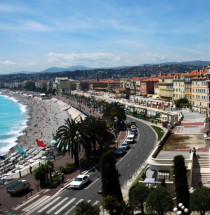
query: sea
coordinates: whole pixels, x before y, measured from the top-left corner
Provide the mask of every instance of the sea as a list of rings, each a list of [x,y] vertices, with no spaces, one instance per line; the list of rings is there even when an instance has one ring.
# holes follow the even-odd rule
[[[27,126],[28,117],[27,112],[27,106],[22,104],[15,99],[16,98],[5,96],[7,95],[2,95],[0,91],[0,155],[4,155],[8,153],[10,148],[16,145],[16,141],[18,137],[18,136],[22,135],[22,132]]]

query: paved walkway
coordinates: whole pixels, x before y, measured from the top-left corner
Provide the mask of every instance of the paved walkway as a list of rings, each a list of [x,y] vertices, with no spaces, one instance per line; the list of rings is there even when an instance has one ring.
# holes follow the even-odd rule
[[[183,112],[181,113],[185,116],[184,117],[183,121],[182,121],[180,126],[176,126],[173,130],[172,132],[175,134],[204,134],[204,127],[205,115],[201,114],[197,112],[193,112],[185,110],[181,110],[183,111],[175,111],[178,112]]]

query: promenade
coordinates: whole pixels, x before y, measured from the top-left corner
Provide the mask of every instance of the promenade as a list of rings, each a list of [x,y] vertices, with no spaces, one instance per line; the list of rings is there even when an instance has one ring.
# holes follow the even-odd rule
[[[29,181],[31,185],[31,190],[28,192],[23,194],[23,195],[15,197],[10,197],[10,196],[7,192],[6,187],[7,189],[8,184],[6,184],[0,188],[1,195],[0,196],[0,211],[1,209],[4,213],[7,212],[15,212],[17,211],[13,210],[17,205],[20,205],[27,201],[32,201],[33,198],[36,198],[36,196],[42,197],[44,195],[52,196],[53,195],[61,189],[80,173],[78,172],[80,171],[75,171],[74,173],[70,174],[66,174],[65,177],[64,183],[61,184],[57,187],[53,188],[43,189],[37,188],[37,184],[39,184],[39,181],[36,181],[34,177],[30,172],[28,168],[27,167],[25,174],[27,174],[17,179],[25,179]],[[80,110],[87,115],[100,116],[101,116],[101,114],[93,109],[88,107],[83,104],[81,104],[74,100],[65,99],[59,98],[59,100],[61,100],[67,104],[71,106],[73,106],[78,110],[74,112],[75,113],[81,113],[79,110]],[[60,170],[60,166],[62,166],[66,164],[67,163],[73,163],[74,161],[68,153],[67,153],[63,156],[61,156],[57,158],[54,162],[54,169],[58,171]],[[121,131],[118,136],[116,140],[116,144],[119,146],[125,140],[127,133],[126,131]],[[78,116],[73,114],[71,117],[73,118]],[[37,164],[34,168],[38,166]],[[87,171],[89,170],[84,170]]]

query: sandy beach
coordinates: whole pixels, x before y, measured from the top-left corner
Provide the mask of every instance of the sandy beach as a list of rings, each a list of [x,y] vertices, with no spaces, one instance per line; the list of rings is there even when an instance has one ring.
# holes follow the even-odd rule
[[[6,95],[16,98],[19,102],[27,106],[27,113],[29,117],[28,119],[27,126],[20,134],[17,140],[17,144],[26,149],[37,146],[36,139],[42,140],[45,144],[50,144],[59,126],[64,125],[65,121],[69,116],[68,111],[67,113],[68,106],[65,106],[65,104],[60,103],[55,99],[43,99],[36,97],[31,98],[23,94],[15,94],[12,92],[7,92]],[[16,145],[10,149],[10,152],[16,152]]]

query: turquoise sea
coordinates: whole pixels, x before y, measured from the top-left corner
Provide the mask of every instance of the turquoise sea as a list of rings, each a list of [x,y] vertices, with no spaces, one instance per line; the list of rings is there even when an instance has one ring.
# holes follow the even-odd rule
[[[0,94],[0,155],[3,155],[7,153],[11,147],[15,146],[18,143],[14,142],[16,141],[18,136],[20,136],[22,131],[27,127],[27,117],[28,119],[26,106],[18,102],[15,98],[6,96]]]

